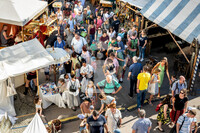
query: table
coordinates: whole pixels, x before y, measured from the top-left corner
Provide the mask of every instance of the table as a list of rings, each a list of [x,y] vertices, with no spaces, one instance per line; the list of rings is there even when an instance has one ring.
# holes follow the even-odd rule
[[[61,93],[53,94],[52,96],[51,92],[46,93],[48,94],[43,94],[41,89],[40,90],[40,94],[39,92],[40,96],[40,97],[42,100],[42,104],[43,102],[42,106],[44,110],[45,109],[49,107],[52,103],[56,104],[58,107],[62,108],[66,108],[66,107],[64,103],[61,95],[59,94]]]

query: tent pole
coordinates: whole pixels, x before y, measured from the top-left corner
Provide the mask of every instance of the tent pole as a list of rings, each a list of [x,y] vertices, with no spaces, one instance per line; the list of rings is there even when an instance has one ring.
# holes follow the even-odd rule
[[[39,97],[39,88],[40,90],[39,83],[39,77],[38,70],[36,70],[37,82],[37,93]]]
[[[174,41],[184,56],[188,63],[190,63],[190,62],[185,54],[182,49],[177,42],[170,31],[168,30],[167,30]]]
[[[150,29],[150,28],[158,26],[156,25],[158,24],[153,24],[145,28],[143,29],[145,30]],[[141,32],[143,30],[138,31]]]

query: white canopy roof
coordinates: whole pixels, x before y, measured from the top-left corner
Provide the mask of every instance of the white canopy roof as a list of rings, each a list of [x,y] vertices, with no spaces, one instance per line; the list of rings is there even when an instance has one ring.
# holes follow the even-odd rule
[[[39,115],[37,114],[39,113],[36,113],[33,119],[26,129],[22,132],[24,133],[48,133]]]
[[[43,1],[35,0],[0,0],[0,22],[3,23],[11,24],[21,26],[23,26],[28,22],[35,16],[39,13],[47,6],[47,2]]]
[[[0,81],[5,80],[9,77],[13,77],[16,76],[35,70],[46,67],[47,66],[53,64],[55,62],[53,58],[44,48],[37,39],[33,39],[33,40],[28,41],[9,47],[5,48],[0,50]]]
[[[120,0],[126,3],[127,1],[130,5],[140,8],[141,9],[151,0]]]

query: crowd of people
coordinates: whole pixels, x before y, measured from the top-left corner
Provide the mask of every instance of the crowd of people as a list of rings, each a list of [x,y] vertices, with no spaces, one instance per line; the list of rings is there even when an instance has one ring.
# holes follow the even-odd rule
[[[54,9],[52,6],[50,11],[55,12],[59,21],[57,39],[53,45],[47,43],[45,47],[63,48],[70,56],[70,60],[62,64],[58,64],[57,68],[60,74],[57,86],[60,90],[63,100],[69,108],[75,112],[79,106],[82,112],[77,116],[81,119],[80,132],[83,133],[87,132],[88,130],[92,133],[103,133],[104,131],[112,133],[121,133],[120,129],[122,122],[122,114],[116,107],[117,103],[115,96],[122,88],[123,78],[124,80],[125,71],[128,70],[128,75],[127,80],[130,80],[130,92],[128,95],[133,98],[137,94],[137,108],[140,119],[134,123],[131,132],[144,133],[150,132],[152,123],[148,118],[145,118],[146,113],[143,107],[147,92],[150,93],[149,102],[151,106],[153,105],[152,101],[155,96],[160,97],[165,73],[166,72],[171,88],[172,95],[168,95],[157,107],[158,115],[157,117],[158,125],[155,129],[163,132],[162,125],[167,124],[173,129],[180,133],[188,133],[193,130],[196,133],[195,117],[196,113],[195,109],[188,109],[187,105],[188,101],[186,88],[187,86],[184,76],[180,76],[177,81],[176,76],[170,76],[168,70],[168,62],[166,56],[151,69],[146,65],[142,66],[145,56],[145,49],[147,45],[147,38],[146,31],[142,30],[140,33],[136,30],[138,26],[134,25],[127,31],[125,30],[119,20],[114,9],[112,13],[109,9],[98,6],[93,12],[90,8],[90,6],[86,6],[84,0],[71,3],[65,1],[63,8]],[[104,61],[102,69],[105,79],[96,83],[95,76],[98,66],[97,60],[102,60]],[[35,72],[30,72],[27,79],[26,88],[24,94],[27,94],[29,82],[33,79],[36,86],[35,79],[36,79]],[[41,101],[37,97],[35,101],[37,111],[39,110],[42,116]],[[46,80],[50,80],[49,75],[50,66],[45,69]],[[97,105],[99,99],[101,106],[97,112]]]

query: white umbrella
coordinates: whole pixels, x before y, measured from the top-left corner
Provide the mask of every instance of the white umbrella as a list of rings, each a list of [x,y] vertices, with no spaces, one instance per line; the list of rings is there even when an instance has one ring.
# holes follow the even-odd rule
[[[55,49],[51,48],[48,48],[46,49],[49,54],[54,58],[55,62],[55,64],[60,64],[65,62],[69,60],[70,59],[70,55],[64,50],[61,48],[53,48]]]

